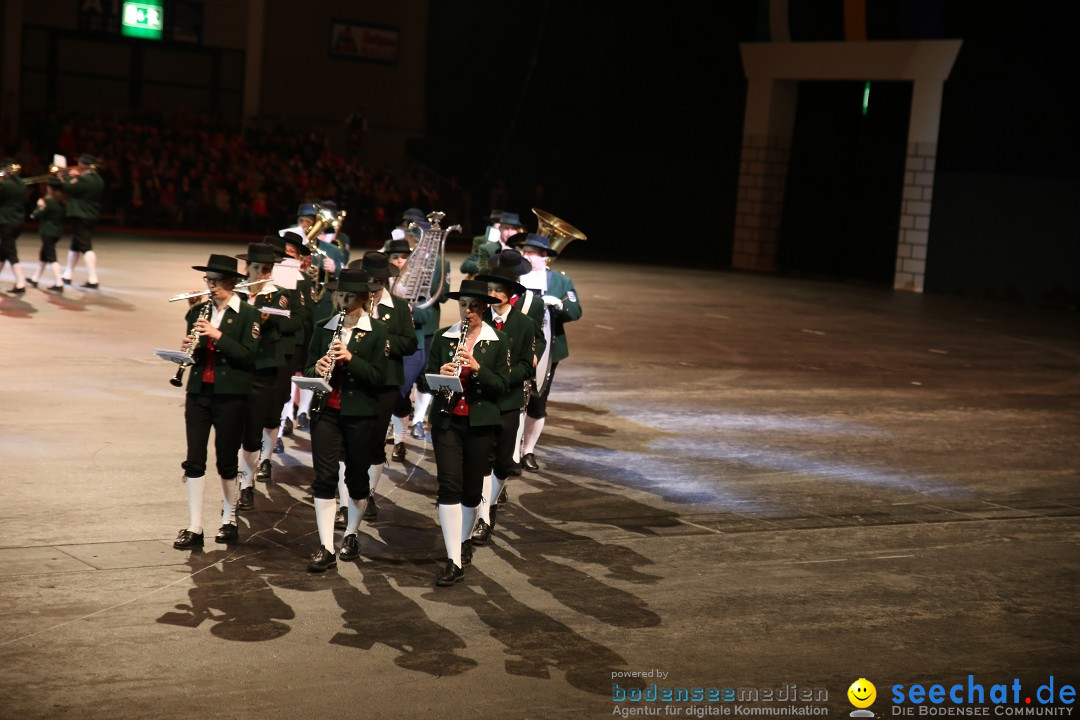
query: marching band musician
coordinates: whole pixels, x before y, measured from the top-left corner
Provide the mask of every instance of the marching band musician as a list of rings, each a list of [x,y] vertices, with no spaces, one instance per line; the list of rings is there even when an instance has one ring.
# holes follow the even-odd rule
[[[482,495],[483,477],[487,471],[501,417],[499,402],[509,388],[510,363],[512,351],[506,335],[484,322],[483,315],[489,304],[501,304],[498,298],[489,295],[487,283],[474,280],[464,280],[457,292],[450,293],[450,298],[458,301],[460,321],[436,333],[427,362],[427,373],[459,377],[463,388],[461,393],[437,393],[433,401],[431,422],[438,481],[438,514],[448,559],[446,566],[436,575],[436,586],[450,586],[463,579],[463,567],[471,563],[472,550],[468,543]]]
[[[565,324],[580,319],[582,311],[572,280],[563,273],[552,271],[546,267],[546,257],[557,257],[547,237],[529,232],[520,243],[520,252],[530,263],[534,270],[520,279],[526,286],[530,286],[529,276],[539,277],[543,293],[542,300],[550,315],[551,324],[550,365],[545,378],[537,377],[538,395],[529,398],[523,432],[522,463],[524,468],[534,472],[540,470],[533,451],[543,431],[546,415],[546,404],[557,365],[569,355]]]
[[[510,476],[518,469],[516,454],[519,438],[519,424],[529,396],[529,383],[534,377],[538,354],[543,354],[544,336],[538,324],[543,319],[525,315],[521,309],[528,290],[516,281],[521,272],[521,255],[513,250],[505,250],[493,259],[506,261],[501,264],[497,262],[489,274],[477,275],[476,280],[488,283],[488,293],[500,301],[490,306],[483,319],[496,329],[504,332],[510,344],[509,390],[499,399],[500,421],[489,473],[484,476],[482,498],[478,510],[476,528],[472,536],[472,544],[481,546],[487,543],[496,523],[497,499]],[[542,303],[534,302],[531,309],[543,312]]]
[[[0,271],[5,263],[10,263],[15,277],[15,284],[10,293],[23,295],[26,291],[26,283],[18,256],[16,241],[23,229],[25,222],[25,200],[27,192],[26,186],[18,174],[19,165],[14,159],[8,158],[0,161]]]
[[[387,254],[375,251],[368,251],[360,262],[360,267],[376,286],[372,291],[371,304],[375,318],[387,324],[389,355],[384,386],[379,395],[379,432],[373,437],[370,473],[370,492],[364,514],[365,520],[377,517],[378,510],[375,498],[375,491],[387,461],[384,441],[394,406],[399,396],[399,388],[405,381],[404,358],[416,352],[418,345],[412,314],[407,301],[389,292],[390,278],[398,275],[398,268],[390,264]]]
[[[313,491],[320,547],[311,558],[308,567],[308,572],[322,572],[336,565],[338,557],[345,562],[359,557],[358,529],[361,518],[360,502],[369,496],[368,474],[374,437],[381,443],[385,428],[380,429],[378,398],[384,387],[387,365],[387,325],[372,319],[365,309],[370,301],[370,293],[378,286],[361,270],[345,270],[336,282],[334,302],[342,310],[315,330],[308,353],[313,360],[304,371],[307,376],[328,378],[332,389],[325,399],[325,406],[312,413],[311,436],[315,480]],[[340,458],[344,458],[348,505],[346,528],[339,557],[334,554],[334,532]]]
[[[299,312],[293,316],[293,293],[274,284],[271,277],[277,257],[272,245],[265,243],[249,244],[248,253],[236,256],[247,263],[247,280],[253,284],[240,291],[248,303],[260,310],[260,335],[254,359],[253,385],[245,427],[240,458],[241,480],[238,510],[254,510],[254,493],[253,482],[261,458],[269,459],[275,445],[282,405],[279,389],[283,380],[288,383],[293,373],[292,354],[295,344],[293,333],[302,326]],[[290,343],[290,355],[286,357],[286,343]],[[272,312],[288,312],[287,317]]]
[[[45,290],[63,293],[63,283],[56,253],[56,245],[63,233],[66,199],[62,190],[63,184],[59,178],[51,177],[47,179],[45,196],[38,199],[31,217],[39,221],[39,230],[42,244],[39,254],[40,265],[28,282],[36,287],[47,269],[51,269],[54,277],[53,285]]]
[[[497,222],[493,223],[493,227],[498,231],[498,238],[475,245],[472,254],[461,264],[461,272],[471,277],[485,270],[488,260],[502,250],[507,248],[509,238],[521,232],[524,228],[517,213],[502,212]]]
[[[397,462],[404,462],[406,452],[405,439],[410,413],[413,419],[411,423],[413,438],[423,439],[423,422],[431,397],[429,393],[418,392],[415,410],[410,400],[413,387],[426,365],[428,348],[435,333],[439,329],[440,304],[449,300],[449,282],[450,268],[449,261],[443,260],[443,267],[434,267],[431,286],[428,290],[428,296],[436,288],[443,288],[437,302],[426,308],[413,306],[412,313],[418,347],[416,351],[404,358],[404,380],[399,389],[399,396],[392,411],[391,422],[393,427],[394,443],[391,459]],[[401,272],[412,251],[408,239],[393,239],[388,244],[388,261]],[[443,277],[448,278],[444,286]]]
[[[252,383],[252,368],[260,333],[259,313],[253,306],[242,303],[233,290],[237,280],[243,276],[237,269],[237,261],[234,257],[212,254],[205,266],[192,266],[203,273],[209,292],[209,301],[191,307],[187,314],[187,333],[181,348],[187,352],[193,347],[193,364],[188,373],[185,413],[187,456],[182,464],[188,495],[190,517],[188,526],[180,531],[172,546],[182,550],[202,546],[204,537],[202,515],[208,442],[211,428],[215,431],[215,451],[223,498],[222,525],[215,539],[219,543],[230,544],[238,541],[235,512],[239,494],[237,461]]]
[[[85,153],[79,156],[77,166],[69,170],[67,178],[63,180],[63,189],[67,198],[66,215],[72,222],[72,240],[66,267],[62,275],[64,285],[71,284],[74,269],[80,258],[85,259],[87,270],[87,281],[82,287],[96,290],[99,286],[97,271],[96,256],[92,244],[92,232],[100,214],[104,182],[96,170],[98,160],[93,156]]]

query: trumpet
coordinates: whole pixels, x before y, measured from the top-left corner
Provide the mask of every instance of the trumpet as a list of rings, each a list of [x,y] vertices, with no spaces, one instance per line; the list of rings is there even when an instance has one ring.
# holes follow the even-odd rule
[[[461,322],[459,339],[455,351],[454,361],[455,370],[454,377],[460,378],[462,369],[462,352],[464,351],[469,330],[468,316]],[[440,389],[440,396],[444,400],[444,404],[440,411],[441,415],[449,415],[453,409],[456,392],[445,386]]]
[[[193,329],[192,333],[193,339],[186,351],[188,361],[184,364],[180,364],[174,377],[170,380],[170,384],[176,387],[181,387],[183,383],[183,375],[186,368],[194,363],[193,358],[195,350],[199,342],[200,337],[200,333],[197,329]],[[198,324],[198,320],[205,320],[209,319],[212,303],[207,302],[203,306],[197,319],[193,327]]]
[[[63,168],[53,164],[49,168],[49,172],[44,174],[23,178],[23,183],[29,185],[45,182],[51,178],[64,178],[68,176],[68,168]]]
[[[168,302],[172,302],[210,295],[211,289],[195,291],[174,296],[169,298]],[[245,281],[234,286],[233,290],[243,289],[244,288],[266,282],[264,279],[253,281]]]

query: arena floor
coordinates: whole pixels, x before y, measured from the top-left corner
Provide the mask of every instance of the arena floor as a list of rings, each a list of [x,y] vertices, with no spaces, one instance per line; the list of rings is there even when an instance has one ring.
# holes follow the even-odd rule
[[[316,543],[308,436],[298,431],[274,459],[274,483],[257,485],[256,510],[241,515],[241,545],[191,554],[170,547],[188,517],[179,466],[183,453],[182,393],[167,383],[175,368],[153,356],[154,347],[179,347],[183,309],[165,298],[199,286],[197,266],[214,252],[243,253],[243,245],[105,237],[98,239],[102,289],[0,298],[0,664],[0,717],[7,718],[479,718],[603,717],[629,710],[686,717],[788,707],[840,717],[854,710],[845,691],[859,677],[877,685],[876,716],[896,715],[893,685],[1019,682],[1028,697],[1053,677],[1057,688],[1080,681],[1077,592],[1080,576],[1080,339],[1077,317],[1003,304],[897,293],[880,288],[764,276],[558,261],[580,293],[585,317],[569,326],[571,357],[559,367],[546,433],[537,454],[543,470],[513,480],[493,545],[478,550],[465,582],[447,590],[432,586],[443,546],[434,518],[434,469],[430,447],[410,440],[407,461],[387,471],[379,520],[362,526],[362,560],[318,577],[304,571]],[[772,688],[773,700],[670,702],[631,699],[655,688]],[[205,511],[212,524],[221,500],[210,483]]]

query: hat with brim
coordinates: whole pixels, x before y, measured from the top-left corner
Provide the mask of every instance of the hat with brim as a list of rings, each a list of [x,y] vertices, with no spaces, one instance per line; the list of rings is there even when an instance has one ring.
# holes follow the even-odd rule
[[[402,239],[394,239],[389,242],[386,252],[388,255],[395,254],[409,254],[413,251],[408,240]]]
[[[299,205],[297,212],[297,217],[315,217],[318,215],[314,205],[309,203]]]
[[[503,211],[497,222],[501,226],[524,227],[517,213],[507,212]]]
[[[245,274],[238,271],[237,259],[231,256],[211,254],[208,263],[204,266],[192,266],[192,269],[204,272],[212,272],[236,278],[241,278],[246,277]]]
[[[490,284],[497,284],[506,288],[509,295],[521,295],[526,292],[526,288],[514,279],[505,274],[501,274],[497,272],[490,272],[492,273],[476,275],[474,279],[480,281]]]
[[[285,245],[291,245],[295,247],[301,256],[307,256],[311,254],[311,250],[305,245],[304,238],[296,232],[285,232],[281,236]]]
[[[419,208],[408,208],[403,214],[403,220],[410,222],[424,222],[427,220],[427,216]]]
[[[471,280],[463,280],[457,292],[452,292],[448,293],[448,297],[456,300],[462,298],[473,298],[481,300],[491,304],[500,304],[500,300],[488,294],[488,289],[487,282],[475,279]]]
[[[398,268],[390,264],[388,254],[376,251],[370,251],[364,254],[361,267],[366,273],[375,278],[379,278],[396,277],[400,272]]]
[[[512,248],[507,248],[491,256],[487,261],[487,272],[493,273],[516,279],[522,275],[532,271],[531,263],[517,250]]]
[[[235,256],[240,260],[243,260],[249,263],[255,263],[272,264],[278,261],[278,257],[273,246],[265,243],[253,243],[248,245],[248,253]]]
[[[365,272],[358,270],[343,270],[337,280],[331,282],[326,285],[327,289],[336,292],[369,293],[379,288],[378,284],[372,282],[370,276]]]
[[[523,241],[513,245],[516,247],[532,247],[541,249],[545,251],[548,257],[557,257],[558,253],[550,247],[550,242],[547,237],[533,233],[528,233]],[[519,233],[515,238],[522,234]]]
[[[96,157],[92,155],[87,153],[82,153],[78,158],[77,163],[89,166],[95,165],[99,162]]]

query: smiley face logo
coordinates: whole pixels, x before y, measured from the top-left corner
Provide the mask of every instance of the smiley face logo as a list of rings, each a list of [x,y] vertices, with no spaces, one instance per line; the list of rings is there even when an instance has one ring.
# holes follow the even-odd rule
[[[864,678],[860,678],[848,688],[847,693],[849,700],[854,707],[859,708],[866,708],[873,704],[876,699],[876,688],[872,683]]]

